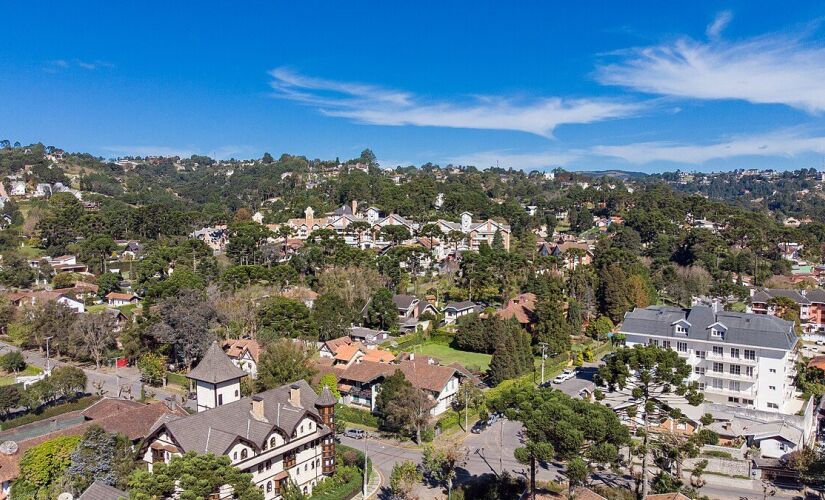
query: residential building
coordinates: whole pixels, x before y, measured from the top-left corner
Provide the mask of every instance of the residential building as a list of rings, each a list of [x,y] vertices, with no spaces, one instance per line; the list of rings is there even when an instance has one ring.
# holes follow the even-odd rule
[[[257,366],[261,349],[260,345],[253,339],[228,339],[223,342],[222,348],[232,362],[248,374],[251,378],[256,378],[257,374]]]
[[[760,288],[762,289],[751,289],[750,311],[756,314],[766,314],[778,316],[785,312],[771,300],[781,297],[790,298],[799,308],[799,316],[802,328],[807,332],[825,332],[825,290],[821,289],[805,290]]]
[[[201,360],[186,376],[195,382],[196,389],[197,409],[199,413],[211,409],[236,401],[240,400],[240,379],[248,375],[246,371],[237,366],[227,355],[216,340],[211,345]]]
[[[139,298],[135,295],[130,293],[110,292],[105,296],[108,306],[118,307],[127,305],[131,304],[135,304],[139,302]]]
[[[245,397],[181,418],[170,418],[156,427],[146,439],[139,452],[151,471],[154,463],[167,463],[174,457],[188,452],[207,453],[227,456],[235,467],[252,475],[252,482],[261,489],[266,500],[278,499],[287,483],[294,483],[305,495],[309,495],[314,487],[335,472],[334,410],[336,401],[326,386],[319,396],[305,381],[301,380],[251,396]],[[218,367],[218,374],[203,373],[205,377],[220,379],[224,367]],[[227,358],[226,363],[237,369]],[[198,407],[204,406],[199,398]],[[225,356],[218,347],[218,354]]]
[[[440,230],[445,234],[455,231],[464,233],[466,237],[459,247],[460,250],[470,250],[477,251],[479,246],[482,242],[492,245],[496,233],[500,233],[504,248],[509,251],[511,230],[509,224],[502,223],[489,219],[485,221],[473,221],[471,212],[463,212],[460,217],[460,222],[454,222],[440,219],[436,222]]]
[[[130,494],[96,479],[78,498],[77,500],[115,500],[128,499]]]
[[[481,307],[470,301],[463,301],[461,302],[456,302],[447,304],[443,311],[444,313],[444,324],[450,324],[455,323],[459,318],[467,315],[481,311]]]
[[[374,412],[377,396],[384,379],[400,370],[414,387],[425,391],[430,397],[433,406],[429,413],[433,416],[440,415],[449,409],[458,391],[460,380],[466,376],[461,370],[451,366],[441,366],[433,359],[428,357],[418,358],[410,353],[406,358],[397,363],[384,363],[373,361],[362,361],[333,371],[339,378],[339,389],[343,403],[366,407]]]
[[[521,326],[526,327],[534,323],[537,319],[535,313],[537,298],[535,294],[531,293],[523,293],[509,300],[506,306],[497,310],[495,314],[498,318],[506,320],[515,319]]]
[[[689,363],[693,372],[689,380],[697,382],[707,401],[783,413],[796,413],[799,402],[795,397],[794,379],[798,340],[792,323],[773,316],[721,311],[711,307],[697,306],[688,309],[660,306],[652,306],[645,308],[637,308],[627,313],[619,330],[625,336],[627,345],[652,344],[674,350]]]
[[[73,296],[71,288],[51,291],[43,290],[39,291],[25,290],[10,293],[6,295],[10,303],[18,307],[42,305],[50,301],[54,301],[70,308],[75,312],[80,313],[85,313],[85,305],[83,301]]]

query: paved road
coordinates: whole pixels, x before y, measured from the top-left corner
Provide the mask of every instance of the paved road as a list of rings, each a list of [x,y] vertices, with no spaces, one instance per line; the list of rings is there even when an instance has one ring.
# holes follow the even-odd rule
[[[514,458],[514,450],[521,445],[521,424],[514,422],[501,420],[479,434],[468,434],[463,441],[463,445],[468,451],[467,465],[458,471],[457,481],[460,482],[470,477],[490,473],[498,474],[503,470],[529,480],[529,470]],[[381,472],[384,478],[384,486],[388,485],[390,475],[394,464],[408,460],[418,464],[421,459],[421,451],[406,445],[398,445],[387,442],[368,439],[368,453],[374,464]],[[762,487],[759,481],[738,480],[706,474],[705,478],[708,482],[702,489],[702,493],[713,499],[736,500],[743,498],[754,500],[762,498]],[[630,476],[617,476],[611,473],[596,473],[591,478],[595,484],[606,484],[613,487],[631,487]],[[551,463],[537,469],[537,480],[542,481],[555,480],[564,481],[563,464]],[[796,491],[779,489],[773,498],[782,499],[802,499]],[[364,441],[341,437],[341,443],[362,450],[364,449]],[[424,496],[435,497],[437,490],[424,490]],[[576,383],[565,384],[571,390],[575,389]]]
[[[104,395],[111,396],[131,397],[138,400],[141,396],[141,390],[144,386],[140,379],[140,374],[136,367],[119,368],[105,367],[98,369],[91,367],[84,367],[83,370],[87,377],[87,384],[86,391],[92,394],[97,394],[102,390]],[[182,395],[171,390],[145,386],[146,394],[160,400],[164,400],[168,397],[172,396],[176,397],[179,404],[183,400]],[[45,369],[47,365],[46,355],[35,351],[26,350],[22,353],[27,363]],[[16,346],[0,341],[0,354],[12,350],[21,351]],[[48,365],[52,368],[68,364],[50,357]]]

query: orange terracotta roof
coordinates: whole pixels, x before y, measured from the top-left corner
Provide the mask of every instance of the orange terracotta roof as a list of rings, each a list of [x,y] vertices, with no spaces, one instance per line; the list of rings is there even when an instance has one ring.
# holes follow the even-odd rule
[[[363,347],[361,343],[352,343],[354,344],[345,345],[338,348],[334,355],[336,360],[341,361],[349,362],[361,349]]]
[[[810,368],[815,367],[825,371],[825,356],[815,356],[809,361],[807,366]]]
[[[258,362],[260,352],[261,348],[257,341],[253,339],[228,339],[223,342],[222,348],[230,358],[240,358],[246,350],[248,351],[255,362]]]
[[[391,352],[381,349],[366,349],[364,359],[365,360],[373,361],[381,363],[389,363],[395,360],[395,355]]]
[[[111,300],[125,300],[130,301],[138,298],[136,295],[132,294],[114,292],[110,292],[110,293],[106,295],[106,299]]]

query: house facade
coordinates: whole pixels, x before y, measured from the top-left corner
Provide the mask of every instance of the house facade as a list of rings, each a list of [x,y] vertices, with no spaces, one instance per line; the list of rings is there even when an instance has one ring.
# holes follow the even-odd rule
[[[168,420],[156,428],[145,440],[140,453],[150,470],[155,463],[166,462],[189,451],[227,456],[235,467],[252,475],[252,481],[262,492],[266,500],[279,499],[286,485],[292,481],[304,494],[309,495],[317,484],[335,472],[334,412],[335,400],[326,387],[319,396],[304,380],[283,386],[185,417]]]
[[[798,306],[800,322],[804,331],[809,333],[816,332],[825,332],[825,290],[819,289],[808,290],[778,289],[763,288],[751,290],[750,311],[756,314],[765,314],[777,316],[782,314],[781,308],[773,303],[773,299],[784,297],[790,299]]]
[[[627,346],[652,344],[675,351],[688,362],[692,369],[690,380],[697,382],[707,401],[761,410],[787,413],[792,409],[795,398],[794,378],[798,339],[794,332],[792,323],[772,316],[721,311],[705,306],[695,306],[690,309],[659,306],[651,306],[646,308],[637,308],[626,314],[619,331],[625,336]]]

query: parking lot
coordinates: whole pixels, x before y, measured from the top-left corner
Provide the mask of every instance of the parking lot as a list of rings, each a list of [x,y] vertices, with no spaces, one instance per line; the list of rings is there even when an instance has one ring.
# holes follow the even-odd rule
[[[552,379],[546,382],[546,386],[560,390],[566,394],[573,397],[579,396],[582,391],[586,390],[592,393],[595,387],[595,383],[593,382],[593,378],[598,368],[599,363],[587,363],[577,369],[574,377],[557,384],[552,382]]]

